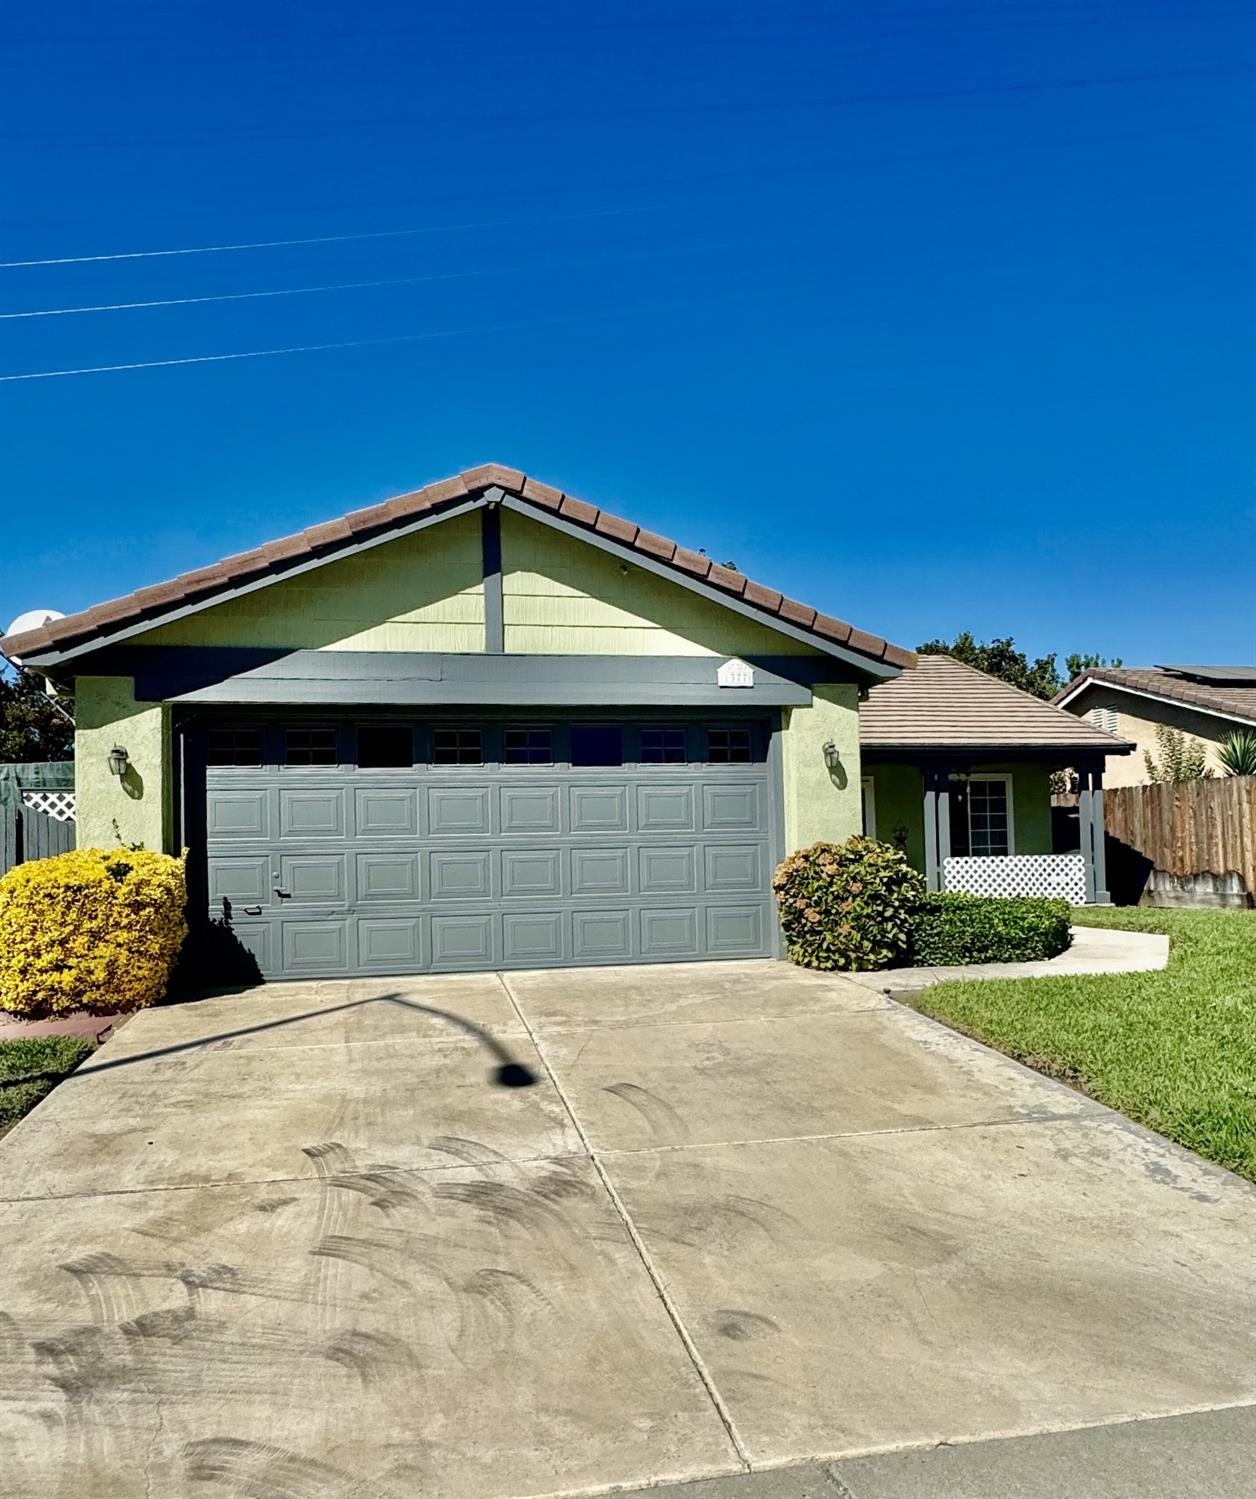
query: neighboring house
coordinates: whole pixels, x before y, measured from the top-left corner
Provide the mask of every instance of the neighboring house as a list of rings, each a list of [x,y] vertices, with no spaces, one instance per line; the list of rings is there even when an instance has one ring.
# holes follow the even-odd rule
[[[1223,769],[1215,754],[1218,746],[1233,730],[1256,728],[1256,667],[1166,665],[1149,668],[1091,668],[1082,673],[1052,700],[1061,708],[1135,744],[1138,753],[1126,759],[1108,762],[1107,781],[1114,787],[1148,782],[1144,753],[1161,759],[1156,730],[1164,725],[1182,731],[1188,740],[1204,744],[1208,750],[1208,766],[1217,774]]]
[[[842,840],[861,828],[860,699],[915,667],[915,655],[794,601],[732,569],[509,469],[491,464],[4,641],[4,652],[75,687],[78,839],[83,846],[125,840],[188,853],[191,906],[224,925],[268,978],[765,956],[780,952],[770,873],[785,852],[818,839]],[[1036,818],[1045,828],[1047,788],[1039,775],[1033,812],[1017,803],[1016,849]],[[1046,716],[1105,749],[1111,741],[1040,704]]]
[[[963,888],[993,894],[1074,892],[1070,884],[1076,863],[1052,861],[1051,772],[1073,767],[1080,781],[1079,838],[1086,901],[1107,901],[1102,832],[1104,760],[1128,755],[1133,747],[1023,691],[945,655],[921,655],[916,668],[871,688],[859,715],[865,793],[864,820],[868,833],[903,847],[912,863],[926,872],[932,888]]]

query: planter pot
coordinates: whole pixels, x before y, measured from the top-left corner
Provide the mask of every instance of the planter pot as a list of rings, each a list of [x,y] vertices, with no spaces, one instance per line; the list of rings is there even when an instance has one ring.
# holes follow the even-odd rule
[[[130,1018],[129,1013],[109,1015],[97,1015],[82,1011],[73,1011],[50,1019],[29,1020],[0,1011],[0,1041],[61,1035],[86,1036],[99,1042]]]

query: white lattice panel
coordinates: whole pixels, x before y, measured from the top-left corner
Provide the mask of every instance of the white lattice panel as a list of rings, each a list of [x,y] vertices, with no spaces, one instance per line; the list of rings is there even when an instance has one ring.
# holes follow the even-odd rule
[[[61,823],[74,821],[76,814],[75,792],[67,790],[45,790],[31,789],[22,791],[22,801],[23,805],[40,812]]]
[[[985,896],[1038,896],[1064,899],[1074,905],[1084,904],[1086,896],[1085,865],[1081,852],[1057,855],[1033,855],[986,857],[949,857],[944,862],[944,886],[946,890]]]

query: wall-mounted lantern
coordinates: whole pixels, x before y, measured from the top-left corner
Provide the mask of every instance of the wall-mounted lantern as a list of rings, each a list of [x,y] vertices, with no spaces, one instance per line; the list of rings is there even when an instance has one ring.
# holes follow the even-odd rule
[[[120,777],[125,775],[129,767],[129,757],[126,749],[115,744],[108,754],[108,765],[111,774]]]
[[[831,772],[840,768],[840,755],[837,745],[830,739],[822,746],[822,751],[826,768]]]

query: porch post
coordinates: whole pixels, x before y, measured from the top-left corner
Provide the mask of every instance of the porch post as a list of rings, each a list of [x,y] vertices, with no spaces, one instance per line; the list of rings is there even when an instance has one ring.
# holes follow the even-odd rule
[[[1103,783],[1103,772],[1100,768],[1093,773],[1092,806],[1093,870],[1094,899],[1096,903],[1107,904],[1111,901],[1106,874],[1106,844]]]
[[[940,889],[940,878],[937,807],[937,772],[931,767],[926,766],[922,772],[924,789],[923,803],[925,870],[927,888],[931,893]]]
[[[930,892],[944,889],[944,861],[951,853],[949,790],[949,774],[947,769],[928,766],[923,769],[924,794],[923,803],[926,883]]]
[[[1084,860],[1085,880],[1085,901],[1087,905],[1094,903],[1096,886],[1094,819],[1092,784],[1093,771],[1088,767],[1078,768],[1079,791],[1079,823],[1080,849]]]

